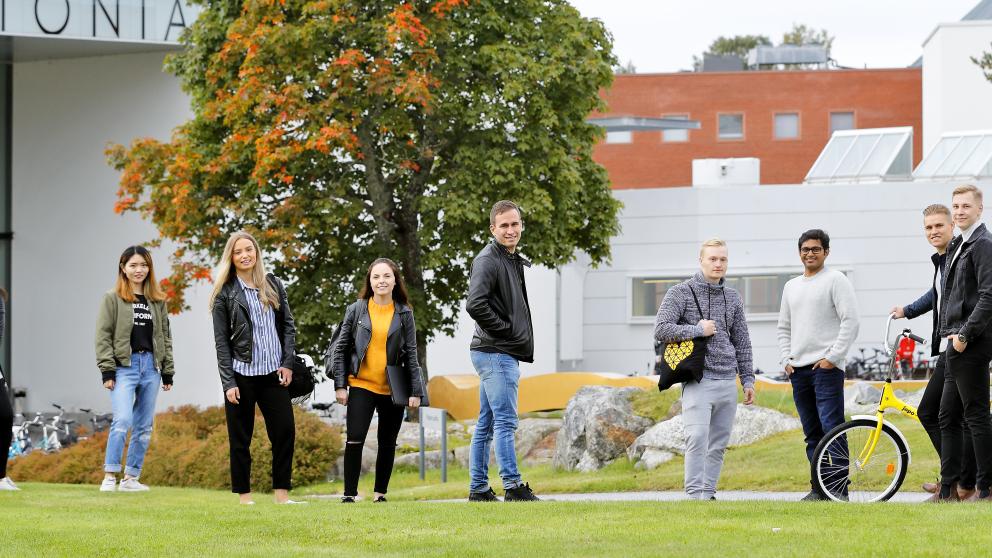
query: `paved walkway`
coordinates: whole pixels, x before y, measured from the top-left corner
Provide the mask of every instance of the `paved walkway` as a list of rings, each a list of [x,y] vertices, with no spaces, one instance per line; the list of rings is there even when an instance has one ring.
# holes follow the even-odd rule
[[[569,494],[543,494],[538,491],[538,495],[542,500],[551,501],[592,502],[633,501],[652,501],[665,502],[686,500],[684,492],[670,491],[654,491],[652,492],[624,492]],[[718,500],[725,501],[798,501],[807,493],[803,492],[768,492],[746,491],[722,491],[717,493]],[[910,492],[900,491],[889,501],[903,503],[920,503],[930,495],[923,492]],[[466,499],[438,500],[436,502],[466,502]]]

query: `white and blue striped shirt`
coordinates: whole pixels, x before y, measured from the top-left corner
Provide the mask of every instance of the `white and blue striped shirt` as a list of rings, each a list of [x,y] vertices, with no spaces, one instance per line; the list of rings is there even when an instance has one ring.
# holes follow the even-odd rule
[[[266,306],[260,301],[258,289],[248,287],[238,276],[238,280],[248,302],[249,314],[252,325],[252,363],[246,363],[232,358],[232,364],[235,372],[244,376],[257,376],[264,375],[274,372],[280,367],[282,359],[282,348],[276,328],[275,321],[275,313],[272,307]]]

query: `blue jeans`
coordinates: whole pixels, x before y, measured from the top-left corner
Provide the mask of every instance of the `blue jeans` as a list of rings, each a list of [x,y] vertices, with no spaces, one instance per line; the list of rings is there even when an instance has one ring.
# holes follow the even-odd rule
[[[826,433],[845,421],[844,410],[844,371],[838,368],[813,370],[811,366],[794,367],[794,372],[790,377],[794,400],[804,432],[808,460],[812,462],[814,450]]]
[[[514,434],[518,425],[517,408],[517,399],[520,374],[518,360],[506,354],[470,351],[472,363],[480,377],[480,412],[471,444],[470,461],[470,492],[486,492],[489,488],[488,471],[491,442],[495,439],[495,452],[501,478],[505,489],[516,488],[522,481],[517,465],[514,443]]]
[[[113,418],[108,438],[104,471],[110,473],[121,472],[121,461],[128,430],[132,430],[128,447],[125,474],[136,477],[140,476],[141,470],[150,439],[157,395],[161,380],[160,372],[156,369],[152,352],[132,353],[130,367],[117,367],[115,383],[111,396]]]

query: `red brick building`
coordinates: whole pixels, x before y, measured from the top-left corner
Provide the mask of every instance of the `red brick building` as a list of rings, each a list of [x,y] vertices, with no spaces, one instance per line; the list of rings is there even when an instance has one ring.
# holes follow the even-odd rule
[[[913,151],[914,167],[922,156],[922,89],[920,68],[868,70],[817,70],[714,72],[617,75],[611,90],[603,92],[609,111],[597,116],[682,117],[701,122],[701,129],[685,131],[613,133],[595,148],[594,159],[607,168],[615,189],[685,186],[692,185],[692,159],[752,157],[760,158],[762,184],[801,183],[834,129],[912,126],[914,130]]]

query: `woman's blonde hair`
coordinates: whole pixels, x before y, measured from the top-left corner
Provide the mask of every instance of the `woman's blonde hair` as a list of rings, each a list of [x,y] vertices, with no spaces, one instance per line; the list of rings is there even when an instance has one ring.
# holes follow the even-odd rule
[[[148,267],[148,273],[143,282],[143,294],[149,301],[162,301],[166,298],[155,277],[153,262],[149,251],[142,246],[134,245],[124,250],[120,257],[118,269],[118,275],[115,290],[117,294],[122,300],[132,303],[137,300],[130,281],[123,270],[130,259],[136,255],[141,255]]]
[[[252,244],[256,253],[256,260],[251,274],[254,285],[259,291],[259,297],[262,303],[274,309],[280,308],[280,302],[278,294],[267,280],[267,276],[259,244],[252,235],[244,231],[237,231],[231,235],[227,242],[217,269],[217,274],[213,290],[209,300],[209,307],[213,308],[214,302],[220,291],[227,282],[233,280],[236,274],[233,261],[233,253],[235,245],[240,239],[248,239]]]

